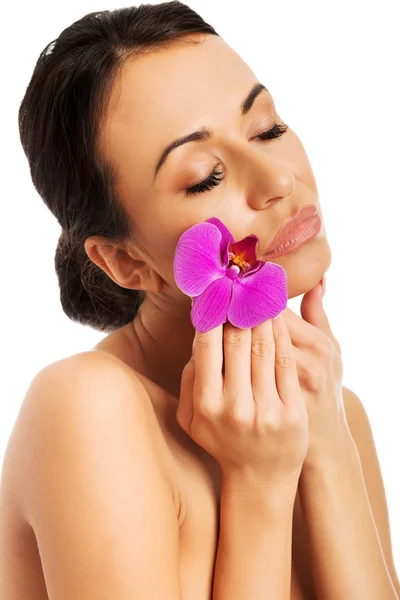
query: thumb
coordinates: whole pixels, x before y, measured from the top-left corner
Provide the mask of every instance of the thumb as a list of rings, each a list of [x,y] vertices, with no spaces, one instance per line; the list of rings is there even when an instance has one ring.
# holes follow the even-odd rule
[[[195,377],[195,366],[194,355],[192,355],[189,361],[185,366],[182,372],[181,378],[180,393],[178,405],[176,413],[176,418],[178,423],[185,432],[191,437],[191,426],[194,414],[193,397],[193,393]]]
[[[304,295],[301,303],[300,310],[303,319],[324,332],[334,342],[335,339],[331,330],[328,318],[324,308],[322,300],[323,296],[323,291],[321,282],[318,282],[315,286]]]

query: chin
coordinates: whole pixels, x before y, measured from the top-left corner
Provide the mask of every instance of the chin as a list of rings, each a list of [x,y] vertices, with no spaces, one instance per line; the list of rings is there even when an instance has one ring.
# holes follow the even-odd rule
[[[293,298],[304,294],[314,287],[322,278],[331,265],[331,250],[326,236],[320,236],[311,240],[295,251],[277,258],[273,262],[283,267],[287,273],[288,287],[288,298]]]

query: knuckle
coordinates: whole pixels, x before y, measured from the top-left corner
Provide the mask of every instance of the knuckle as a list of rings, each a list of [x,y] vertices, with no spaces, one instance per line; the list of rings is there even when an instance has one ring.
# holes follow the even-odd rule
[[[256,423],[258,429],[267,427],[270,433],[278,432],[281,428],[282,418],[281,412],[270,407],[269,405],[267,409],[264,404],[260,409],[256,411]]]
[[[226,327],[224,330],[224,343],[228,345],[236,346],[242,343],[247,336],[248,335],[247,331],[243,329],[237,328]]]
[[[212,345],[212,340],[211,336],[208,335],[208,332],[204,333],[196,332],[196,339],[195,344],[197,347],[206,349],[211,347]]]
[[[293,356],[292,356],[286,351],[277,351],[275,357],[275,362],[277,366],[284,369],[290,367],[293,363]]]
[[[286,416],[280,413],[275,415],[271,415],[268,422],[268,427],[269,433],[273,435],[280,436],[291,429],[290,424]]]
[[[265,338],[259,337],[253,337],[251,344],[251,353],[256,357],[261,358],[265,358],[273,355],[273,348],[272,344],[268,342]]]
[[[196,400],[194,404],[194,411],[196,415],[205,421],[211,421],[216,419],[217,415],[216,403],[211,401],[208,394],[200,393],[202,394],[197,394]]]
[[[272,432],[276,432],[276,433],[282,430],[282,416],[278,414],[272,413],[265,418],[265,421],[268,426],[269,430]]]
[[[261,421],[261,425],[266,426],[271,435],[278,435],[298,429],[304,425],[304,416],[301,411],[297,410],[297,411],[274,412],[266,414]]]
[[[305,381],[307,382],[307,386],[310,391],[317,392],[321,391],[325,387],[327,378],[326,372],[317,365],[313,366],[306,367],[305,372]]]
[[[245,403],[241,402],[237,400],[233,400],[229,405],[225,412],[225,419],[234,430],[240,429],[244,427],[250,427],[253,421],[253,415]]]

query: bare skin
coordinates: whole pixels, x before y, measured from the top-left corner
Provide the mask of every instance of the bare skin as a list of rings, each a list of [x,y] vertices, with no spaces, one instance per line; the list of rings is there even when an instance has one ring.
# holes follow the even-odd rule
[[[184,522],[180,532],[182,548],[187,547],[185,562],[188,566],[187,571],[183,568],[181,575],[185,589],[193,591],[187,597],[206,598],[207,582],[211,580],[218,537],[218,511],[221,487],[220,467],[214,459],[187,436],[177,424],[175,415],[179,397],[174,396],[147,378],[143,371],[139,371],[135,368],[149,394],[174,463],[177,467],[176,480],[180,492],[181,504],[180,517]],[[300,499],[297,492],[294,508],[292,541],[293,555],[291,582],[291,600],[312,600],[316,598],[308,559],[306,539],[304,533]],[[117,340],[119,332],[115,332],[115,340],[111,335],[96,345],[95,349],[111,353],[124,361],[131,360],[131,344]],[[195,574],[205,572],[206,576],[199,576]]]
[[[284,221],[294,214],[301,205],[315,204],[323,220],[316,182],[304,146],[290,127],[279,139],[266,141],[256,137],[282,121],[270,92],[262,90],[246,115],[242,117],[240,106],[252,87],[259,81],[249,67],[222,38],[203,35],[201,44],[196,46],[179,46],[127,63],[118,85],[113,90],[108,114],[103,129],[101,148],[106,158],[116,166],[119,175],[118,192],[135,226],[134,241],[113,245],[99,235],[88,238],[85,245],[88,256],[122,287],[146,290],[146,298],[133,322],[122,328],[132,345],[141,347],[140,359],[150,377],[174,395],[178,395],[182,369],[190,358],[194,332],[190,317],[190,299],[177,288],[173,274],[173,256],[179,237],[186,229],[213,216],[223,221],[237,241],[252,233],[260,238],[260,257]],[[272,260],[285,269],[288,277],[288,297],[292,298],[307,292],[321,279],[331,264],[331,253],[323,222],[320,233],[298,250]],[[162,150],[173,140],[204,127],[214,129],[215,135],[206,141],[187,143],[173,150],[154,179],[155,167]],[[223,169],[224,179],[218,186],[199,194],[186,196],[185,189],[204,180],[214,168]]]
[[[133,322],[108,335],[93,350],[116,358],[139,375],[147,391],[165,441],[172,476],[179,491],[180,504],[177,508],[177,518],[180,524],[181,577],[189,599],[206,600],[218,537],[219,465],[179,428],[175,415],[183,366],[190,360],[194,331],[190,318],[190,299],[177,288],[173,275],[173,256],[179,236],[191,226],[214,216],[223,221],[237,241],[252,233],[259,237],[261,250],[265,250],[281,225],[304,204],[315,204],[322,216],[317,187],[306,153],[299,139],[290,127],[279,139],[267,141],[255,137],[281,122],[270,91],[262,91],[247,114],[241,115],[240,106],[252,87],[259,81],[249,67],[222,38],[207,36],[196,46],[175,45],[163,51],[127,63],[112,93],[109,109],[102,133],[101,150],[118,170],[118,192],[135,226],[135,239],[117,245],[97,235],[87,239],[85,247],[90,258],[121,286],[146,291],[146,298]],[[22,598],[41,600],[47,596],[32,528],[24,520],[20,503],[21,489],[7,481],[4,507],[11,559],[6,565],[15,578],[15,588],[7,600]],[[287,272],[289,298],[303,294],[312,288],[330,266],[331,254],[324,226],[319,234],[296,251],[275,259]],[[311,600],[315,597],[303,531],[300,502],[297,495],[294,509],[293,536],[292,600]],[[153,182],[155,165],[164,147],[176,138],[197,130],[204,126],[216,131],[210,140],[186,144],[172,151]],[[216,166],[223,169],[224,179],[216,188],[187,197],[184,189],[205,179]],[[15,445],[15,464],[24,445],[21,438]]]
[[[196,600],[210,600],[219,530],[219,507],[221,488],[221,474],[219,464],[186,434],[177,423],[175,414],[179,400],[142,374],[140,361],[136,365],[133,348],[121,329],[109,335],[93,348],[94,352],[109,357],[111,367],[118,361],[121,368],[134,369],[146,389],[155,415],[153,433],[154,445],[159,446],[158,440],[160,433],[165,442],[161,449],[164,466],[172,483],[171,492],[174,497],[177,527],[179,531],[179,562],[180,580],[185,598]],[[5,475],[2,482],[2,501],[1,512],[3,531],[0,546],[8,552],[0,556],[0,567],[5,587],[0,587],[7,600],[18,600],[22,597],[32,600],[44,600],[48,598],[43,569],[34,530],[26,510],[29,500],[26,491],[27,471],[30,467],[29,450],[31,442],[28,438],[35,418],[35,404],[25,401],[8,447]],[[316,600],[303,522],[299,493],[297,492],[293,514],[291,592],[291,600]],[[80,377],[80,366],[75,368],[76,377]],[[135,388],[132,384],[132,399],[135,399]],[[110,368],[110,381],[115,369]],[[99,438],[99,452],[103,441]],[[60,475],[59,485],[64,486]],[[104,369],[104,362],[99,368]]]

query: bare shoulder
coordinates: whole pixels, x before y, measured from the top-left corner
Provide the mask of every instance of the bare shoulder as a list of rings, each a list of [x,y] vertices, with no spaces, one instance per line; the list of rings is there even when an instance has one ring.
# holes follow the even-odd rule
[[[377,448],[375,443],[372,426],[364,404],[356,393],[343,385],[343,399],[348,425],[359,456],[368,497],[385,559],[386,565],[397,593],[400,598],[400,584],[394,561],[388,505],[386,492]]]
[[[170,487],[178,514],[180,509],[179,491],[170,469],[157,420],[149,394],[136,372],[119,358],[105,352],[87,351],[54,362],[41,369],[32,380],[24,398],[6,449],[4,472],[10,474],[9,481],[15,488],[15,496],[21,498],[20,509],[23,517],[30,522],[29,499],[37,487],[36,475],[38,463],[52,459],[45,449],[50,453],[63,443],[62,436],[76,438],[76,452],[82,452],[82,461],[89,444],[94,445],[98,454],[112,451],[111,445],[116,438],[128,440],[140,436],[147,441],[146,446],[160,466]],[[115,459],[122,461],[128,458],[118,454]],[[126,447],[126,453],[133,449]],[[84,441],[85,447],[80,446]]]
[[[28,389],[7,446],[2,483],[3,498],[11,499],[10,488],[18,491],[19,513],[34,532],[49,595],[53,598],[120,598],[137,597],[148,599],[163,597],[173,600],[182,600],[179,573],[179,525],[174,490],[157,432],[158,423],[149,396],[134,371],[116,358],[100,352],[88,351],[53,363],[42,369],[33,379]]]
[[[358,396],[348,387],[342,386],[342,392],[344,405],[348,422],[352,425],[356,426],[359,414],[361,413],[365,414],[365,409],[362,402]]]

